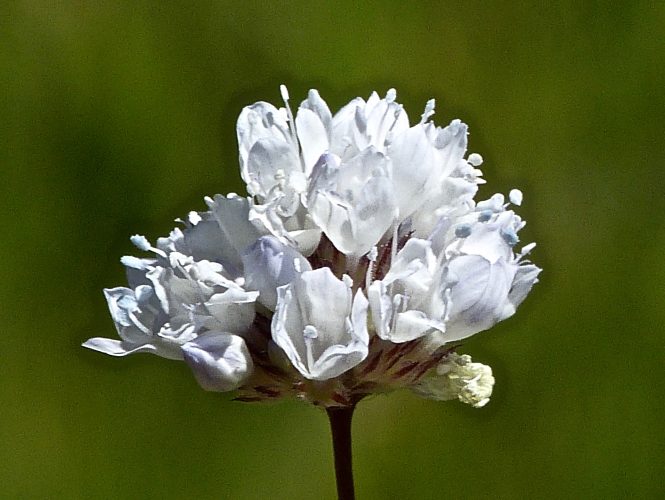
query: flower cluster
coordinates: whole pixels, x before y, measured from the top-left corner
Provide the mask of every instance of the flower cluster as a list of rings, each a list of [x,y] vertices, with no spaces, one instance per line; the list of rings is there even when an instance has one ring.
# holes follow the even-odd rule
[[[540,269],[524,258],[535,244],[516,249],[519,231],[525,224],[510,206],[522,204],[519,190],[478,202],[473,199],[482,180],[479,154],[467,154],[467,126],[457,119],[441,129],[430,121],[435,101],[429,101],[419,121],[412,126],[393,89],[382,99],[374,92],[367,101],[357,97],[334,115],[314,89],[293,116],[284,86],[282,109],[262,101],[242,109],[237,125],[240,169],[250,197],[231,195],[206,198],[207,212],[191,212],[179,228],[152,244],[142,235],[131,239],[149,258],[124,257],[129,286],[104,290],[121,341],[94,337],[82,345],[117,357],[141,351],[187,362],[202,388],[213,391],[236,391],[239,400],[255,401],[294,397],[326,407],[351,406],[369,394],[406,387],[423,396],[441,400],[456,399],[480,407],[488,401],[494,381],[490,368],[453,352],[458,342],[512,315],[536,282]]]

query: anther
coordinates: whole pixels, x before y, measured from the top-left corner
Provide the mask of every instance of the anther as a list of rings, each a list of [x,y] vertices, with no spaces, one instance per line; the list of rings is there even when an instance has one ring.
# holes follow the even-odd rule
[[[519,241],[519,239],[515,231],[511,228],[502,228],[500,231],[501,236],[508,245],[512,247]]]
[[[457,226],[455,230],[455,235],[459,238],[464,238],[468,237],[471,233],[472,228],[470,224],[466,223],[462,223]]]
[[[467,160],[469,164],[470,164],[475,167],[482,165],[483,161],[483,159],[481,155],[476,153],[473,153],[469,155]]]
[[[490,210],[482,210],[478,216],[478,220],[481,222],[486,222],[490,220],[493,214],[494,213]]]
[[[523,198],[523,195],[521,191],[517,189],[512,189],[509,194],[509,201],[515,205],[520,206],[522,202]]]

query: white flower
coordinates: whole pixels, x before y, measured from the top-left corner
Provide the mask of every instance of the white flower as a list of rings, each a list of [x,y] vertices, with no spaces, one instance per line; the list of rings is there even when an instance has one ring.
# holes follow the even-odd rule
[[[338,280],[327,267],[298,274],[290,284],[279,288],[277,306],[272,322],[272,332],[274,341],[282,348],[295,368],[306,378],[316,380],[324,380],[339,376],[361,362],[367,356],[369,339],[366,322],[367,310],[367,301],[360,289],[353,299],[350,279]]]
[[[411,216],[414,235],[420,237],[427,238],[436,227],[442,217],[449,217],[467,212],[477,191],[477,185],[484,182],[481,171],[475,168],[481,164],[482,160],[479,155],[470,154],[468,160],[463,159],[467,148],[467,126],[459,120],[453,120],[449,125],[442,129],[438,128],[434,131],[430,128],[430,137],[433,142],[438,153],[439,162],[432,171],[426,185],[426,192],[418,197],[422,203]]]
[[[247,330],[254,318],[254,302],[259,293],[245,291],[233,281],[224,276],[223,265],[203,260],[196,262],[193,258],[174,251],[169,254],[160,249],[151,247],[144,237],[133,237],[134,241],[144,249],[154,251],[159,259],[144,259],[126,258],[122,260],[129,269],[128,276],[135,289],[121,287],[104,290],[121,341],[102,338],[93,338],[82,344],[86,347],[115,356],[122,356],[137,352],[149,352],[171,359],[183,359],[180,347],[195,338],[202,328],[212,328],[230,332],[241,333]]]
[[[323,156],[313,169],[307,197],[307,206],[313,220],[323,231],[337,248],[343,253],[360,256],[366,254],[377,243],[394,222],[395,203],[392,184],[388,176],[387,160],[383,154],[370,147],[342,165],[339,158],[331,154]]]
[[[519,254],[513,253],[513,248],[518,241],[517,233],[524,225],[523,221],[510,210],[489,213],[480,203],[481,212],[474,212],[479,219],[471,224],[461,223],[455,227],[456,238],[445,250],[448,259],[444,271],[445,286],[450,289],[450,302],[449,319],[446,325],[445,341],[450,342],[462,339],[489,328],[498,322],[512,316],[537,280],[540,269],[522,260],[533,248],[533,244],[525,246]]]
[[[251,210],[250,218],[260,224],[269,232],[289,243],[294,243],[305,256],[312,253],[321,229],[341,252],[358,256],[363,255],[382,239],[391,227],[411,216],[418,236],[427,237],[439,217],[468,203],[475,193],[480,173],[462,158],[466,150],[466,126],[457,120],[442,130],[426,120],[434,113],[434,100],[429,101],[420,122],[410,128],[406,113],[396,101],[396,93],[392,88],[382,100],[374,92],[367,102],[357,97],[332,117],[326,104],[314,90],[301,105],[294,120],[288,105],[288,94],[283,87],[282,92],[287,107],[278,109],[268,103],[258,103],[244,109],[237,124],[242,176],[256,201]]]
[[[459,355],[455,353],[451,353],[412,390],[418,394],[426,398],[442,401],[457,399],[476,408],[484,407],[489,401],[495,381],[490,367],[484,364],[472,362],[471,357],[467,355]]]
[[[240,154],[241,173],[250,194],[255,198],[256,202],[252,207],[249,219],[284,241],[298,246],[299,250],[308,255],[314,250],[321,233],[311,222],[301,202],[301,196],[307,189],[307,178],[315,162],[327,148],[330,123],[329,111],[316,92],[311,92],[307,101],[303,102],[295,120],[302,130],[303,155],[301,156],[293,118],[288,107],[279,109],[270,104],[261,102],[243,109],[237,123],[237,132]],[[285,103],[288,103],[288,94],[284,87],[282,91]]]
[[[282,87],[283,108],[262,101],[243,109],[237,122],[240,169],[249,197],[235,195],[206,197],[207,211],[190,213],[178,228],[152,245],[142,236],[131,237],[138,248],[151,253],[148,258],[123,257],[129,286],[104,290],[120,339],[92,338],[84,346],[116,356],[146,351],[171,359],[185,360],[204,390],[237,392],[237,400],[250,401],[293,397],[325,407],[351,406],[370,394],[407,387],[435,400],[457,399],[478,407],[487,403],[494,381],[489,368],[454,353],[455,343],[512,316],[538,279],[540,269],[526,259],[534,243],[515,250],[524,221],[510,208],[522,204],[522,193],[514,188],[506,200],[500,193],[477,203],[473,199],[482,180],[482,156],[467,153],[467,126],[458,119],[441,128],[431,121],[436,103],[428,101],[418,123],[411,124],[393,89],[382,98],[374,91],[367,100],[355,98],[334,115],[314,89],[292,114],[287,89]]]
[[[445,320],[446,304],[440,289],[436,274],[437,267],[436,260],[429,241],[414,238],[409,240],[397,255],[385,277],[372,283],[369,288],[368,297],[377,334],[383,339],[398,343],[414,340],[434,330],[445,331]]]
[[[182,359],[179,346],[193,338],[194,325],[187,323],[182,324],[179,328],[175,328],[167,321],[168,317],[161,307],[153,288],[147,285],[140,285],[135,289],[119,287],[104,290],[110,312],[122,341],[98,337],[89,339],[82,346],[114,356],[123,356],[137,352],[150,352],[169,359]]]
[[[385,154],[387,145],[393,135],[403,132],[409,128],[408,117],[402,106],[395,101],[397,92],[391,88],[387,93],[385,98],[381,99],[375,91],[366,102],[360,97],[354,99],[339,111],[332,119],[332,135],[330,143],[330,152],[337,155],[345,161],[355,156],[367,148],[372,147]]]

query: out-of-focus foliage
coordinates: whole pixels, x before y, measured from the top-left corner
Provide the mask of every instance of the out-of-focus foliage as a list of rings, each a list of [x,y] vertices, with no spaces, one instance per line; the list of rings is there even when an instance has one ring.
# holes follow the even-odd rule
[[[270,406],[244,405],[201,390],[185,365],[146,355],[117,360],[78,347],[88,337],[114,335],[100,288],[125,282],[119,256],[134,251],[127,237],[139,231],[152,239],[171,230],[171,219],[204,207],[202,196],[243,189],[237,168],[234,122],[242,106],[261,99],[279,102],[278,84],[286,83],[296,104],[314,86],[336,108],[355,96],[394,86],[407,110],[421,109],[428,97],[437,97],[437,123],[458,117],[470,123],[470,147],[485,157],[486,195],[520,186],[525,195],[523,240],[539,242],[533,257],[544,269],[540,283],[515,317],[468,341],[460,350],[493,367],[497,381],[493,400],[483,410],[396,394],[361,403],[354,424],[358,498],[653,498],[663,493],[665,268],[665,126],[665,8],[656,2],[558,2],[518,7],[516,3],[362,2],[244,2],[5,2],[0,9],[0,156],[2,348],[0,362],[0,498],[162,498],[305,499],[334,498],[331,451],[325,417],[320,411],[294,402]]]

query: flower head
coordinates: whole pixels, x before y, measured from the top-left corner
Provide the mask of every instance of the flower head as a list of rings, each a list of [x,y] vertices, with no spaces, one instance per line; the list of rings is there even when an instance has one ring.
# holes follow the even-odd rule
[[[208,211],[190,213],[182,225],[152,245],[140,235],[131,239],[149,257],[123,257],[130,286],[104,290],[120,340],[92,338],[84,346],[116,356],[145,351],[187,363],[204,390],[237,392],[237,399],[252,402],[291,396],[326,407],[351,406],[367,395],[403,388],[437,400],[457,399],[479,408],[488,402],[494,381],[490,368],[454,352],[459,341],[511,316],[536,282],[540,269],[526,259],[534,244],[516,250],[524,223],[512,208],[522,203],[522,192],[512,190],[507,201],[500,193],[480,202],[473,201],[482,178],[480,154],[467,154],[467,126],[458,119],[441,128],[430,121],[436,104],[429,100],[419,121],[412,125],[392,89],[382,99],[375,92],[366,100],[357,97],[334,115],[314,89],[293,114],[288,93],[282,86],[283,108],[262,101],[243,109],[237,123],[240,170],[250,198],[235,195],[207,197]]]

